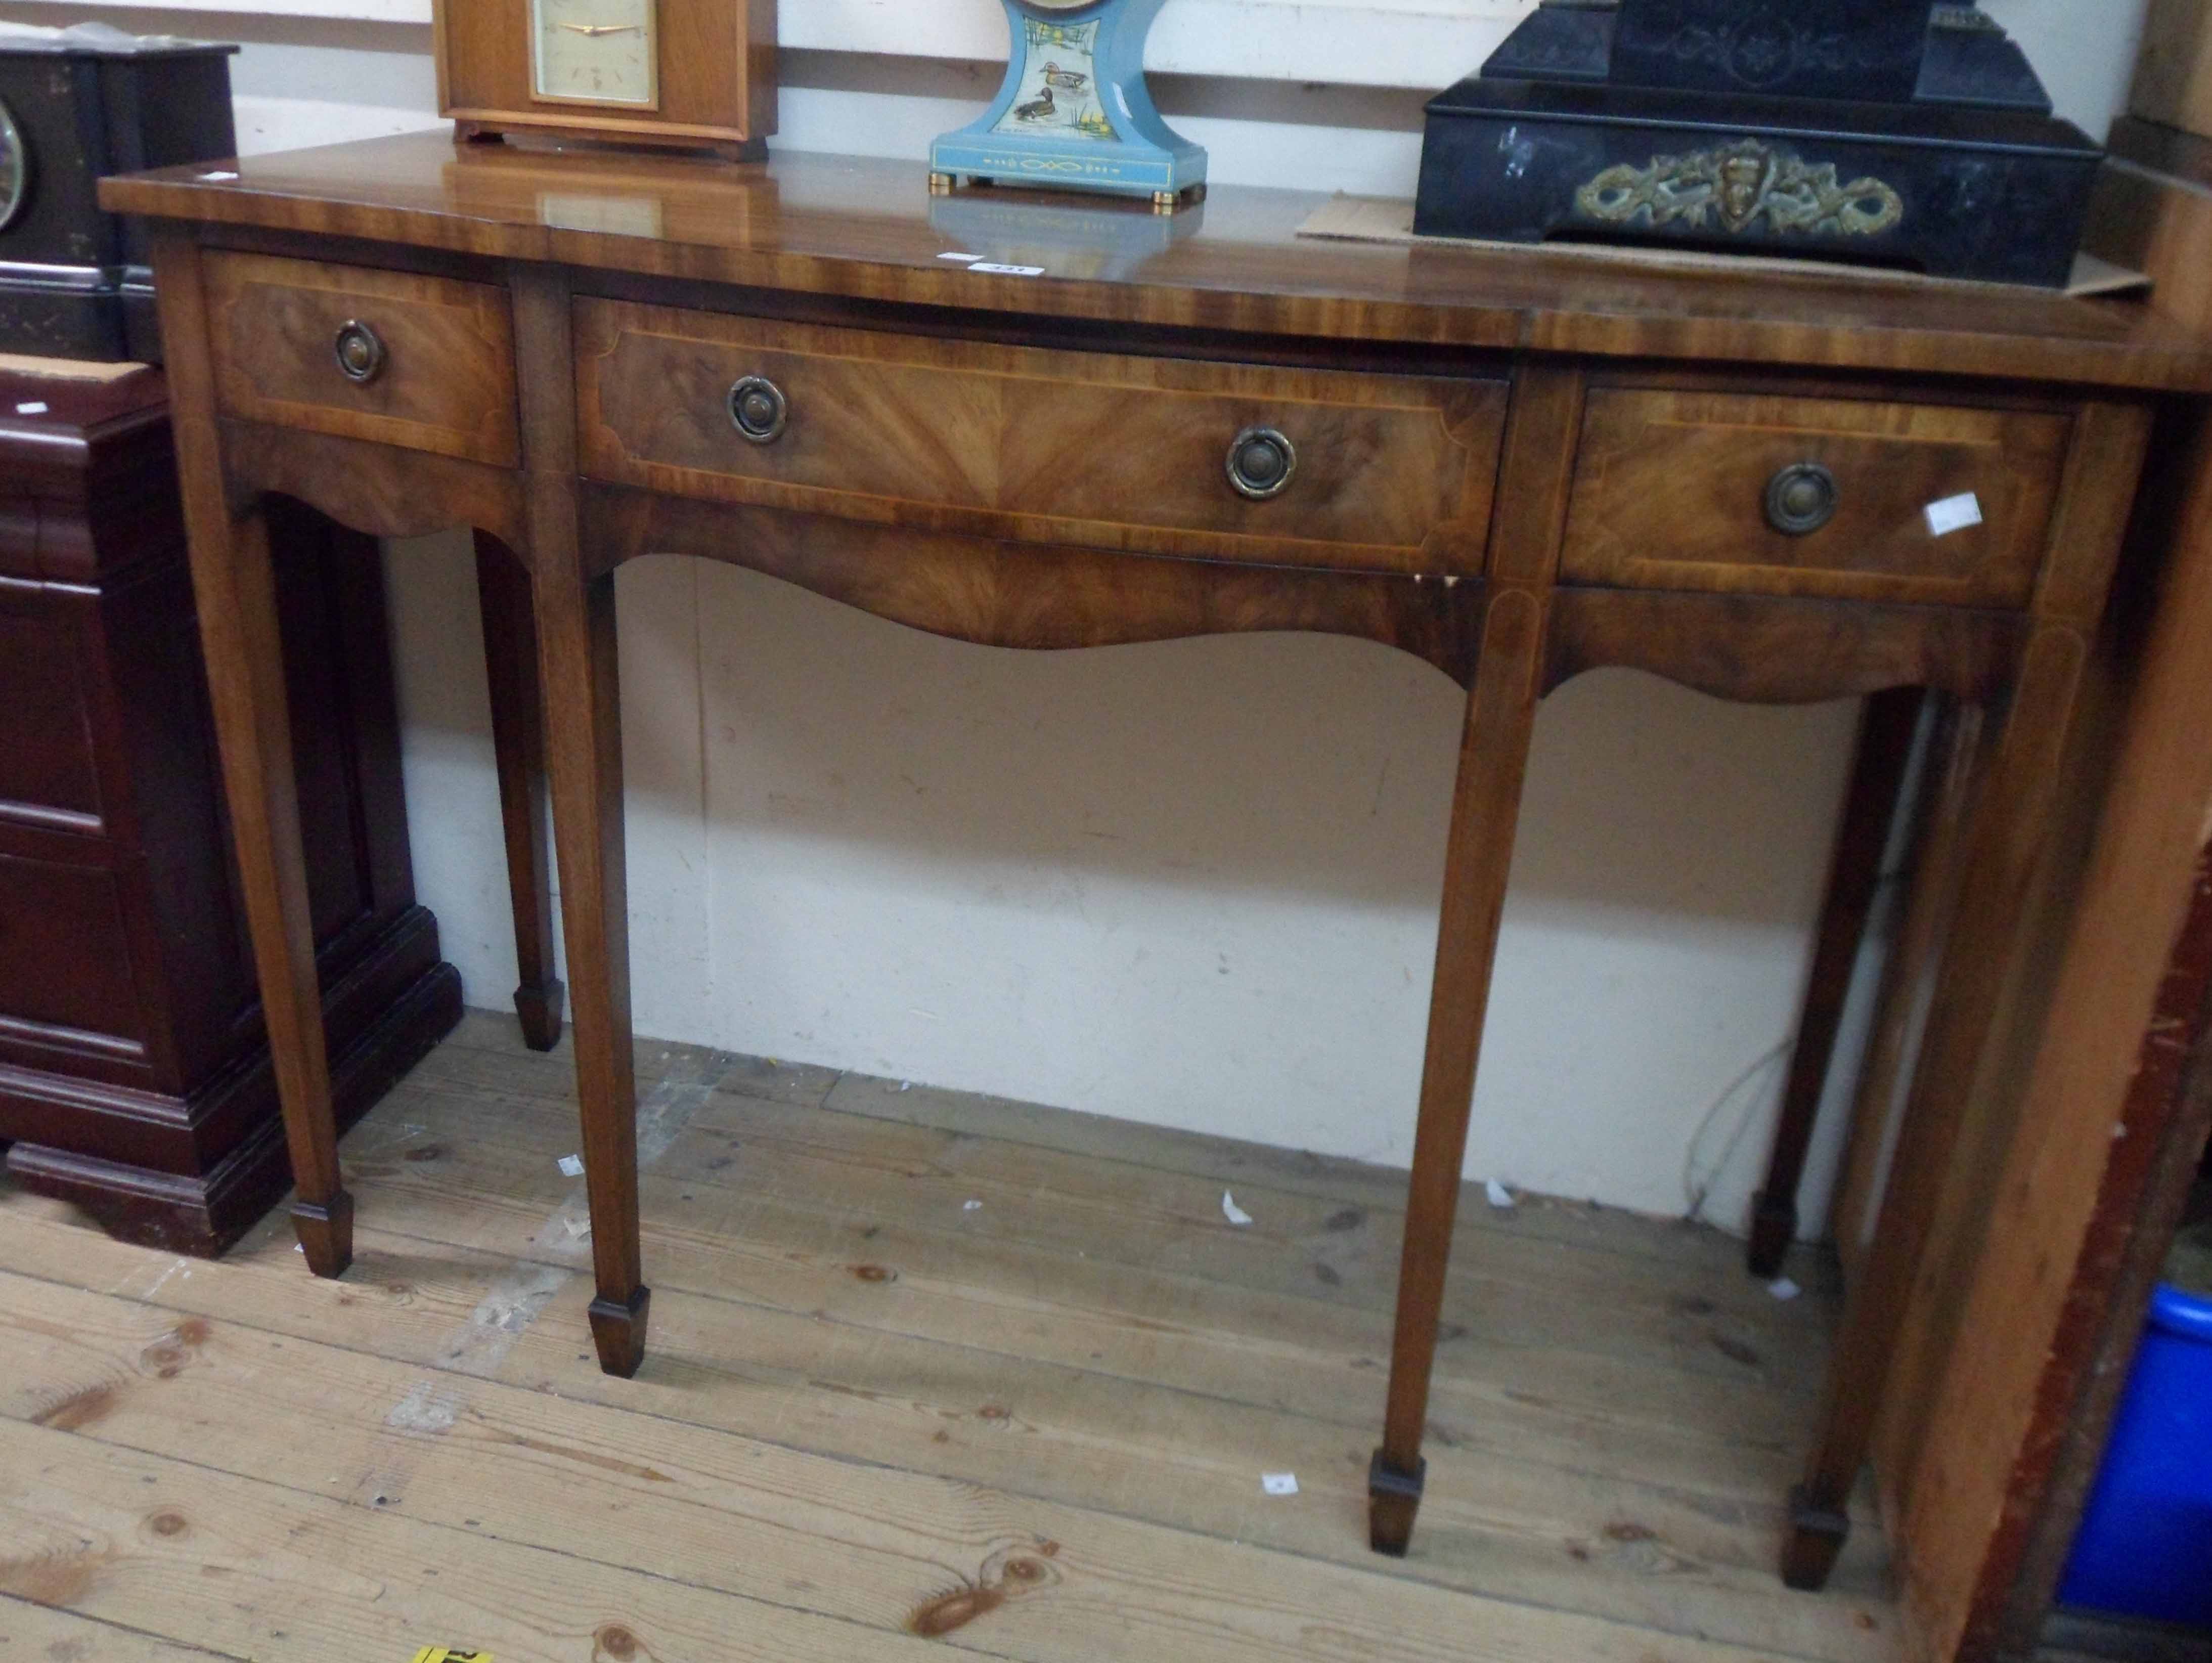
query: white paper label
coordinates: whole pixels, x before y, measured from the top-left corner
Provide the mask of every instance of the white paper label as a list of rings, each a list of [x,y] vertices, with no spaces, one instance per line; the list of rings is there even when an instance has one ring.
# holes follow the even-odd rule
[[[982,259],[982,256],[969,253],[953,251],[949,251],[939,254],[937,258],[943,260],[967,263],[974,263]]]
[[[1272,1473],[1263,1475],[1261,1480],[1262,1491],[1269,1496],[1286,1496],[1298,1495],[1299,1489],[1298,1482],[1294,1473]]]
[[[1930,534],[1938,538],[1983,523],[1983,515],[1976,493],[1967,492],[1929,503],[1924,511]]]
[[[565,1177],[574,1178],[582,1176],[585,1170],[584,1163],[578,1155],[570,1154],[560,1157],[557,1163],[560,1171]]]
[[[27,401],[19,403],[15,406],[16,413],[27,416],[47,414],[51,406],[44,401]]]
[[[1043,274],[1045,268],[1035,266],[1011,265],[989,262],[978,262],[969,266],[969,271],[1017,277],[1033,277]]]

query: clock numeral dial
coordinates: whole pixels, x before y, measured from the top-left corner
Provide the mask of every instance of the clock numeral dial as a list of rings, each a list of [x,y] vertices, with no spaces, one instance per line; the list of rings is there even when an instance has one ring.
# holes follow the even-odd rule
[[[658,107],[657,56],[654,0],[532,0],[532,93],[540,101],[629,106],[649,110]]]

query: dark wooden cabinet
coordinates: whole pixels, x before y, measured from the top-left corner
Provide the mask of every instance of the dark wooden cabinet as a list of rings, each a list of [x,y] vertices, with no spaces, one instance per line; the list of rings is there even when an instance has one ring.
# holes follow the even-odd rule
[[[0,1141],[19,1182],[84,1205],[117,1235],[192,1253],[220,1252],[285,1191],[290,1179],[219,776],[161,375],[137,369],[101,378],[0,372]],[[347,1118],[358,1114],[459,1019],[460,981],[440,958],[435,920],[413,897],[377,544],[297,503],[277,502],[271,520],[302,830],[333,1081]]]

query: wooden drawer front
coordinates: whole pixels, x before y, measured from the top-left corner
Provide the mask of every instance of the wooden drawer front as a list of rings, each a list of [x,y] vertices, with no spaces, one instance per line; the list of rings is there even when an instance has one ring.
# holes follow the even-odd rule
[[[2022,606],[2034,588],[2073,419],[2063,413],[1656,389],[1596,387],[1589,395],[1562,568],[1567,581],[1640,588],[1744,591],[1990,606]],[[1766,492],[1778,473],[1800,463],[1825,467],[1836,485],[1833,516],[1818,529],[1793,536],[1769,522]],[[1983,521],[1939,536],[1930,527],[1928,508],[1972,493]]]
[[[106,1036],[135,1051],[140,1042],[141,1016],[117,874],[100,868],[73,866],[0,854],[0,1039],[32,1043],[69,1043],[72,1036]]]
[[[81,832],[99,832],[104,823],[92,715],[78,656],[78,608],[53,604],[24,615],[0,611],[0,819]]]
[[[512,326],[505,290],[495,287],[442,278],[246,254],[210,253],[205,266],[218,405],[231,415],[509,466],[519,462]],[[338,332],[350,322],[366,325],[383,344],[384,362],[369,380],[357,383],[343,373],[335,353]]]
[[[1471,574],[1480,570],[1505,403],[1504,383],[1293,369],[981,345],[586,301],[578,306],[579,415],[584,469],[594,478],[669,491],[927,528],[1214,558]],[[1231,487],[1226,466],[1232,443],[1249,428],[1278,429],[1295,448],[1296,468],[1279,496],[1252,501]],[[735,429],[726,405],[732,385],[747,375],[769,377],[787,400],[787,425],[771,443],[750,443]]]

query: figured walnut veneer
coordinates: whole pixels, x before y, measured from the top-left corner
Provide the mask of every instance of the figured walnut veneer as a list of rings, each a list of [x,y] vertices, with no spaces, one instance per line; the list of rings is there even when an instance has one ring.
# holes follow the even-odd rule
[[[1601,387],[1590,394],[1562,571],[1568,582],[1644,588],[1765,592],[1978,606],[2020,606],[2033,592],[2072,423],[2065,411],[1971,407],[1890,399],[1791,397],[1644,387]],[[1834,517],[1810,533],[1790,534],[1771,524],[1764,510],[1764,492],[1778,472],[1803,463],[1825,467],[1836,483]],[[1982,523],[1938,535],[1925,517],[1929,505],[1970,494],[1977,498]]]
[[[349,438],[365,439],[507,467],[519,461],[512,331],[504,290],[488,284],[246,254],[216,254],[207,260],[210,310],[220,332],[212,344],[218,407],[227,414]],[[340,369],[334,349],[339,330],[349,323],[366,325],[382,341],[386,361],[366,383],[350,381]]]
[[[2054,807],[2151,430],[2151,394],[2212,391],[2212,350],[2141,306],[1885,277],[1634,268],[1563,251],[1364,246],[1299,240],[1312,194],[1219,189],[1165,233],[1100,205],[1024,198],[975,221],[929,198],[920,167],[793,155],[758,168],[466,146],[417,135],[104,183],[106,205],[166,220],[156,257],[194,557],[240,856],[313,1270],[342,1271],[350,1250],[305,929],[261,498],[290,491],[377,532],[471,524],[504,707],[499,751],[530,1018],[552,993],[537,803],[550,775],[593,1236],[592,1332],[611,1373],[640,1366],[649,1307],[638,1226],[614,569],[646,552],[730,560],[921,629],[1007,647],[1060,648],[1238,630],[1328,630],[1412,652],[1467,687],[1382,1443],[1370,1476],[1373,1544],[1404,1551],[1424,1484],[1421,1448],[1482,1023],[1535,710],[1546,691],[1585,668],[1632,665],[1722,697],[1784,702],[1883,693],[1863,750],[1792,1075],[1792,1116],[1816,1103],[1919,695],[1929,689],[1942,749],[1909,936],[1914,985],[1934,984],[1916,1059],[1886,1018],[1871,1076],[1906,1097],[1896,1173],[1853,1292],[1782,1557],[1792,1583],[1826,1579],[1959,1151],[1971,1149],[2032,942],[2022,920],[2051,844]],[[1248,428],[1279,430],[1298,458],[1288,490],[1257,502],[1231,488],[1229,448]],[[1833,484],[1833,514],[1789,534],[1770,524],[1769,485],[1793,468]],[[788,417],[771,443],[750,443],[731,422],[730,388],[749,375],[775,382]],[[331,363],[331,333],[354,317],[390,346],[386,378],[350,386]],[[1760,1214],[1770,1254],[1803,1157],[1802,1126],[1780,1137]],[[1042,272],[969,268],[1003,231]],[[1972,492],[1982,523],[1941,534],[1927,506]]]
[[[583,468],[595,478],[678,493],[936,530],[1212,558],[1480,576],[1508,391],[1504,382],[1339,372],[1015,348],[586,300],[577,306],[578,401]],[[1225,484],[1226,455],[1242,431],[1263,425],[1280,430],[1295,446],[1296,468],[1279,496],[1249,501]],[[787,430],[767,445],[741,438],[724,405],[732,383],[745,375],[767,375],[790,401]]]

